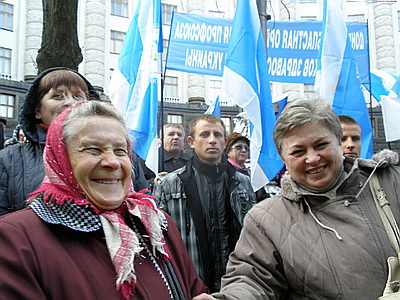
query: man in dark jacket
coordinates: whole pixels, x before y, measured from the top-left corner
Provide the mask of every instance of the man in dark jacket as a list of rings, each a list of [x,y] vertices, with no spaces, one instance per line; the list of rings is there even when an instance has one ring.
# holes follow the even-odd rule
[[[226,142],[225,126],[219,117],[211,114],[204,114],[193,120],[190,126],[190,135],[187,142],[194,150],[194,155],[185,166],[160,178],[154,188],[154,194],[158,206],[169,213],[177,225],[198,273],[211,291],[219,290],[221,276],[225,274],[225,267],[230,253],[234,248],[242,227],[244,216],[256,202],[254,193],[252,189],[249,176],[240,173],[230,164],[228,164],[224,153]]]
[[[159,162],[158,166],[159,174],[157,175],[145,166],[144,160],[140,159],[140,161],[144,170],[145,176],[151,186],[155,184],[154,183],[158,178],[163,176],[182,167],[187,164],[192,155],[185,152],[184,149],[184,144],[185,132],[183,126],[180,124],[174,123],[164,124],[163,143],[163,149],[161,146],[159,149]]]
[[[91,84],[80,74],[74,70],[62,67],[54,67],[46,70],[39,75],[32,84],[26,96],[22,105],[19,117],[20,127],[26,137],[26,142],[13,144],[0,151],[0,216],[23,208],[29,194],[38,188],[44,177],[44,170],[42,157],[45,145],[47,130],[54,118],[63,110],[77,101],[86,100],[100,100],[100,97]],[[149,187],[144,179],[145,188]]]

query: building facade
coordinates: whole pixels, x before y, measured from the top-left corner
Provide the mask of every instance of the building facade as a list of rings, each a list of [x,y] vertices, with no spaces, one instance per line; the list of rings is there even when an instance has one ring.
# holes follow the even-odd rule
[[[7,136],[10,136],[13,128],[17,123],[21,98],[37,73],[36,56],[41,43],[42,27],[42,0],[6,0],[0,2],[0,115],[8,120]],[[78,0],[78,37],[84,60],[79,66],[79,70],[106,98],[111,75],[116,66],[124,38],[135,10],[137,0]],[[205,111],[210,103],[219,95],[221,102],[222,116],[229,132],[234,130],[234,118],[241,110],[232,103],[221,93],[222,81],[220,77],[166,70],[164,83],[164,123],[171,122],[182,123],[186,128],[193,117]],[[370,68],[400,73],[399,40],[400,4],[393,0],[339,0],[342,5],[347,21],[358,22],[368,22],[370,46]],[[165,48],[167,48],[172,11],[226,18],[233,18],[237,0],[162,0],[163,34]],[[266,12],[271,18],[266,25],[275,20],[289,20],[322,19],[322,0],[265,0]],[[271,83],[273,98],[315,97],[314,85]],[[375,133],[375,142],[377,150],[388,146],[384,141],[381,116],[378,107],[371,109],[379,112],[371,114]],[[396,141],[389,146],[395,149],[400,148]]]

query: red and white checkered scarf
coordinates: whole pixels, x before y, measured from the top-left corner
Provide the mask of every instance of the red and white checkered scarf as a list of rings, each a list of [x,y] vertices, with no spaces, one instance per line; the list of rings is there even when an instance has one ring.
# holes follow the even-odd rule
[[[60,205],[70,201],[81,206],[89,206],[95,214],[99,215],[103,228],[109,253],[117,275],[116,285],[123,295],[123,299],[128,299],[134,292],[136,278],[134,266],[134,258],[143,250],[135,233],[125,222],[122,213],[127,211],[141,220],[150,238],[153,254],[157,251],[163,254],[166,261],[170,256],[162,234],[161,225],[165,219],[164,215],[156,206],[151,196],[133,190],[132,183],[122,205],[115,210],[102,210],[95,206],[79,185],[74,176],[69,159],[65,142],[62,136],[63,124],[66,117],[75,105],[79,105],[83,102],[78,102],[61,113],[52,123],[47,133],[46,144],[43,157],[45,172],[45,177],[39,189],[29,195],[32,200],[38,193],[44,193],[45,202],[55,202]],[[129,153],[131,153],[131,146],[128,140]]]

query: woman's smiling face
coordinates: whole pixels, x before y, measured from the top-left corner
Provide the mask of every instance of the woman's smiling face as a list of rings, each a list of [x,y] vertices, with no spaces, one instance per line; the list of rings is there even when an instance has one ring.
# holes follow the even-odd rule
[[[123,201],[130,185],[131,179],[131,163],[128,152],[128,147],[124,129],[121,124],[112,118],[102,117],[90,117],[85,122],[68,146],[68,155],[75,178],[82,189],[90,199],[99,209],[110,210],[119,207]]]
[[[334,133],[322,122],[316,123],[307,123],[301,126],[295,128],[285,135],[282,140],[281,157],[285,164],[288,172],[291,176],[298,184],[310,189],[318,191],[322,191],[331,187],[339,175],[341,171],[343,163],[343,155],[340,143]]]

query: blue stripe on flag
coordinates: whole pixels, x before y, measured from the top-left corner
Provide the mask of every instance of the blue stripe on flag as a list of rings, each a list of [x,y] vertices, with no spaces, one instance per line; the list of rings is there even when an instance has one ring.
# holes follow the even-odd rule
[[[362,130],[362,141],[361,158],[370,158],[373,153],[373,140],[372,129],[364,95],[361,88],[361,82],[358,73],[357,65],[348,35],[346,26],[337,0],[324,0],[324,4],[326,8],[323,21],[325,30],[321,42],[323,48],[321,52],[321,76],[319,79],[323,84],[318,83],[316,78],[316,85],[320,88],[319,92],[322,98],[332,103],[334,111],[339,115],[348,115],[352,117],[359,123]],[[338,69],[340,73],[335,75]]]
[[[272,136],[275,123],[275,119],[268,79],[266,54],[264,41],[262,35],[258,13],[257,9],[256,0],[239,0],[238,3],[233,23],[232,32],[229,43],[226,64],[223,77],[225,90],[228,96],[239,106],[244,109],[250,121],[250,150],[251,176],[253,189],[257,190],[265,185],[269,180],[273,179],[283,166],[275,147]]]

